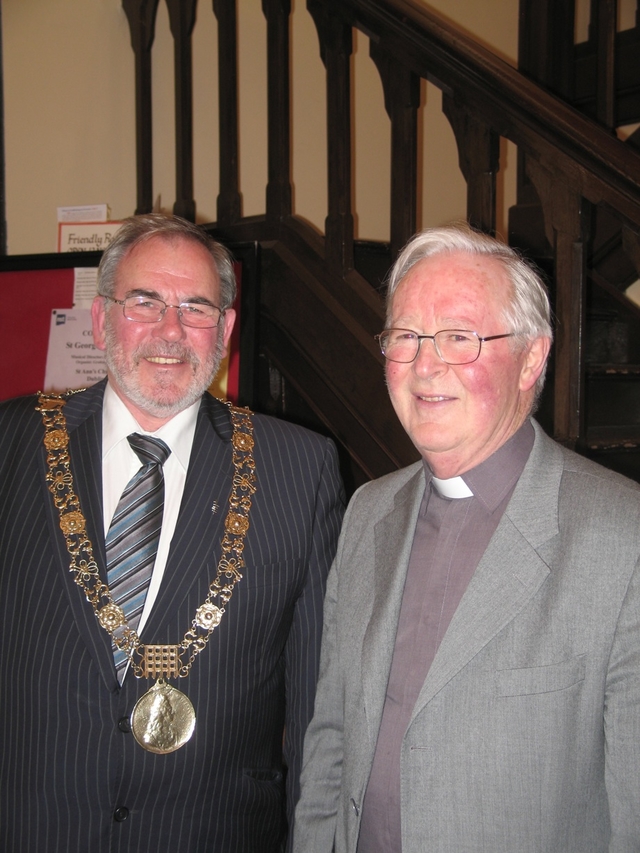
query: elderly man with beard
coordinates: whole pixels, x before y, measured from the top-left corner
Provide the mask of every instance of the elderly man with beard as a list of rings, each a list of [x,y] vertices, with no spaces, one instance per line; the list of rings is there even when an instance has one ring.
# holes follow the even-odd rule
[[[297,792],[302,740],[313,706],[325,579],[335,548],[344,503],[332,442],[300,428],[226,405],[206,393],[227,347],[234,322],[235,273],[227,251],[198,228],[178,218],[150,215],[128,219],[102,258],[93,310],[94,341],[106,353],[108,379],[74,395],[14,399],[0,406],[0,513],[1,737],[0,848],[8,853],[190,851],[273,853],[284,849]]]

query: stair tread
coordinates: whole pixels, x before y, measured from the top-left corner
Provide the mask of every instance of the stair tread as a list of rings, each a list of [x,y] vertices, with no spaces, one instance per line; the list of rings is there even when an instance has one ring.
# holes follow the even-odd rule
[[[586,367],[587,374],[592,376],[609,375],[621,375],[625,376],[640,375],[640,364],[614,363],[588,363]]]
[[[632,450],[640,447],[640,424],[630,424],[632,425],[590,427],[587,431],[587,445],[591,450],[602,449],[625,449]]]

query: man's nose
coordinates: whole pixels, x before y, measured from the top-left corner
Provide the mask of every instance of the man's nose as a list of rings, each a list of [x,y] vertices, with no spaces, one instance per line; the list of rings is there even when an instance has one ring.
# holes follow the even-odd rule
[[[161,319],[156,326],[157,333],[166,340],[176,340],[185,336],[185,328],[180,319],[178,306],[173,306],[167,305]]]
[[[431,338],[423,338],[420,342],[419,352],[413,362],[413,369],[421,375],[430,375],[441,370],[445,370],[447,366],[442,360],[438,354],[435,345],[435,341]]]

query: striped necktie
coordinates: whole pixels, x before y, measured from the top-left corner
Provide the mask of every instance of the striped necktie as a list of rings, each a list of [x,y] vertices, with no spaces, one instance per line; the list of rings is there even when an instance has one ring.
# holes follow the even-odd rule
[[[126,486],[116,508],[106,539],[107,581],[114,600],[123,610],[130,627],[137,630],[156,556],[162,521],[164,505],[164,480],[162,467],[170,454],[170,449],[161,439],[134,433],[128,436],[129,443],[143,464]],[[125,653],[114,647],[114,656],[118,679],[122,683],[128,659]]]

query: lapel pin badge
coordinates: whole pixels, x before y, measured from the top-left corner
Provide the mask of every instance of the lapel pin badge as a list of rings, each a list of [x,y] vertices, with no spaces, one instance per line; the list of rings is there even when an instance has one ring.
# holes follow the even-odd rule
[[[217,501],[214,501],[211,508],[212,513],[215,514],[218,510],[219,506]]]

